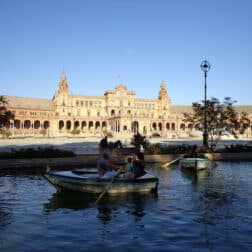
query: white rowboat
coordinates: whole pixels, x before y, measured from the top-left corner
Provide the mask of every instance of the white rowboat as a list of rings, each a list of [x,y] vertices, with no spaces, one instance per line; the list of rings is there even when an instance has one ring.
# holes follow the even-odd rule
[[[139,178],[133,179],[123,178],[119,177],[112,180],[111,179],[101,178],[96,174],[77,174],[70,171],[49,171],[44,174],[45,178],[58,189],[63,190],[67,190],[83,192],[92,193],[101,193],[105,190],[107,185],[111,182],[111,184],[107,191],[108,194],[124,193],[131,192],[148,192],[157,190],[158,182],[158,178],[151,174],[147,173]]]
[[[206,158],[200,158],[194,157],[196,158],[182,158],[180,161],[180,167],[183,169],[193,170],[196,171],[206,169],[210,167],[210,161]]]

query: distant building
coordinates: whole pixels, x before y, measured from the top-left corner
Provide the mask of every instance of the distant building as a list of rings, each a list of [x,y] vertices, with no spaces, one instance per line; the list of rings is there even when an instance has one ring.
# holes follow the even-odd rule
[[[172,105],[166,89],[164,81],[161,83],[157,99],[137,98],[134,91],[129,91],[126,86],[121,84],[116,86],[114,90],[109,90],[105,91],[104,96],[94,96],[74,95],[69,93],[68,85],[66,75],[63,73],[60,80],[58,90],[51,100],[47,99],[18,97],[12,96],[5,96],[8,102],[8,109],[15,113],[15,119],[6,126],[12,134],[12,136],[41,136],[41,135],[53,137],[77,135],[84,136],[101,136],[105,133],[111,132],[115,136],[130,136],[137,131],[148,136],[158,135],[165,138],[187,137],[194,134],[199,126],[182,122],[183,113],[192,111],[192,106],[180,106]],[[238,112],[244,111],[248,113],[252,122],[252,106],[234,106]],[[251,136],[251,125],[244,136]]]

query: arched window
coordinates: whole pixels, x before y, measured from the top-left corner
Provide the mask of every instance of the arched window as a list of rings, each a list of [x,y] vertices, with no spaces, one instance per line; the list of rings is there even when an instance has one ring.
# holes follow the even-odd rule
[[[66,129],[69,130],[71,129],[71,121],[67,121],[66,125]]]
[[[85,129],[87,125],[86,121],[82,121],[81,128],[84,129]]]
[[[112,117],[115,116],[115,110],[111,110],[111,115]]]
[[[181,131],[185,131],[185,124],[183,123],[181,124],[180,125],[180,129]]]
[[[188,129],[191,130],[193,129],[193,124],[191,123],[189,124],[188,125]]]
[[[161,131],[162,129],[162,123],[158,123],[158,130]]]
[[[80,125],[79,121],[75,121],[74,124],[74,129],[78,129]]]
[[[166,129],[169,130],[170,130],[170,123],[166,123]]]
[[[29,129],[31,127],[31,123],[30,120],[25,120],[24,123],[24,127],[25,129]]]
[[[175,131],[175,123],[172,123],[171,126],[172,131]]]
[[[131,126],[132,132],[137,133],[139,128],[139,125],[137,121],[134,121]]]
[[[89,124],[89,129],[92,129],[93,127],[93,121],[90,121]]]
[[[60,131],[61,130],[64,128],[64,121],[60,120],[58,126]]]
[[[95,125],[95,129],[99,129],[100,127],[100,122],[98,121],[96,121]]]
[[[157,126],[155,122],[152,124],[152,126],[153,130],[157,130]]]
[[[44,129],[48,129],[50,125],[49,121],[44,121]]]
[[[35,120],[34,123],[34,129],[39,129],[40,127],[40,121],[39,120]]]
[[[102,124],[102,129],[105,130],[106,130],[107,125],[105,121],[103,121]]]
[[[21,128],[21,121],[19,120],[14,120],[14,128],[19,129]]]

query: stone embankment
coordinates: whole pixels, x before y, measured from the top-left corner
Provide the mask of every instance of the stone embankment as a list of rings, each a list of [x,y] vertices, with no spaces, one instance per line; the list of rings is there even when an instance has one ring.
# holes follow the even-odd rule
[[[96,166],[97,159],[99,158],[99,154],[84,154],[82,155],[78,155],[74,157],[58,158],[20,159],[4,159],[0,161],[0,172],[21,172],[25,171],[38,172],[43,172],[46,170],[46,166],[50,166],[54,169],[71,169],[79,167],[92,167]],[[250,152],[242,153],[208,153],[204,155],[211,160],[218,161],[252,161],[252,153]],[[163,163],[171,161],[180,157],[183,155],[163,154],[165,155],[145,155],[145,159],[146,163],[149,163],[148,167],[153,163]],[[121,155],[115,152],[113,159],[115,163],[122,164],[125,162],[126,158],[129,153],[125,153]]]

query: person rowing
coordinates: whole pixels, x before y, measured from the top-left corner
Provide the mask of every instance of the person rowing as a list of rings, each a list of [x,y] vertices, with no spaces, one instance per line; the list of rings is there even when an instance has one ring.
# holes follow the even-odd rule
[[[113,166],[110,160],[109,155],[108,153],[104,152],[101,157],[97,162],[97,168],[99,177],[104,178],[113,178],[117,173],[113,168]]]

